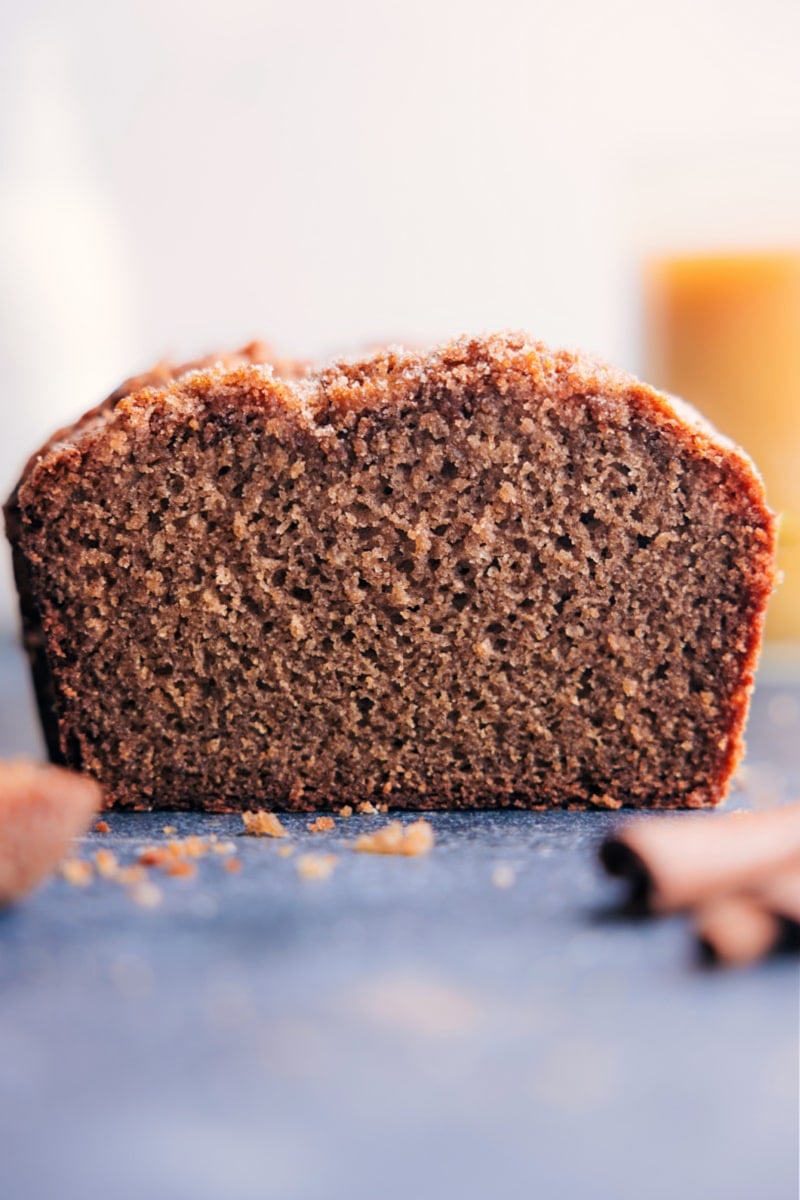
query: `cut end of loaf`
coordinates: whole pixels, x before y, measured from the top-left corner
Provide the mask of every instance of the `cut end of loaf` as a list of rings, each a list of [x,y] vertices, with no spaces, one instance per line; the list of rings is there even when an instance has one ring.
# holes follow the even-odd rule
[[[292,379],[247,361],[191,372],[161,386],[116,396],[100,415],[47,448],[27,472],[8,508],[26,626],[53,752],[96,776],[118,805],[239,809],[257,806],[309,810],[377,798],[395,807],[707,806],[720,801],[738,757],[765,606],[773,581],[774,527],[758,479],[747,460],[661,396],[626,376],[511,335],[460,341],[428,356],[390,352]]]

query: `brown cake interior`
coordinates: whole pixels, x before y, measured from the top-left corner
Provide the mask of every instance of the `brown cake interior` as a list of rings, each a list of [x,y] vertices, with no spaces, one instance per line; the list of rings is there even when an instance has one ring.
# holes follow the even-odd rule
[[[298,389],[251,365],[190,375],[166,390],[118,401],[112,420],[38,463],[18,494],[19,566],[36,598],[54,690],[59,757],[94,773],[120,805],[234,808],[262,805],[306,809],[376,797],[398,807],[497,805],[701,805],[718,801],[737,756],[763,609],[772,578],[772,529],[753,472],[657,407],[645,389],[575,388],[561,371],[558,387],[522,366],[467,371],[461,358],[428,371],[388,355],[367,370],[339,368]]]

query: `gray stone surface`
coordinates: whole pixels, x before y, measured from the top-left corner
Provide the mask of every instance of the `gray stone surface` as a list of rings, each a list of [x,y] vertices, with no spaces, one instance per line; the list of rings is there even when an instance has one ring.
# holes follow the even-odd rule
[[[217,858],[203,859],[195,880],[165,879],[161,908],[142,910],[110,882],[79,890],[54,880],[25,904],[0,916],[0,1197],[4,1200],[134,1200],[392,1200],[403,1197],[629,1200],[796,1200],[798,1177],[798,968],[789,958],[743,972],[713,973],[699,967],[683,920],[633,924],[612,916],[615,888],[595,869],[594,846],[612,819],[602,814],[434,815],[438,841],[431,857],[414,860],[351,855],[345,844],[378,818],[339,821],[334,835],[310,835],[303,819],[287,819],[296,845],[341,851],[339,866],[329,882],[303,882],[272,840],[240,839],[241,875],[228,875]],[[752,807],[799,794],[800,686],[766,679],[757,690],[745,787],[732,803]],[[108,844],[125,860],[170,822],[186,833],[237,835],[237,819],[112,814],[112,835],[88,837],[84,851]],[[37,748],[20,655],[7,645],[0,652],[0,752]],[[501,891],[491,881],[498,863],[515,869],[516,885]]]

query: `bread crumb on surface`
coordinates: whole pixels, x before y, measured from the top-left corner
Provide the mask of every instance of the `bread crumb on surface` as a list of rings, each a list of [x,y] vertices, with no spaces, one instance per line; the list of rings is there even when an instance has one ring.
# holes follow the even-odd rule
[[[295,850],[294,846],[290,845],[284,845],[279,847],[277,852],[280,857],[285,858],[292,856],[294,854]]]
[[[101,849],[95,853],[94,858],[95,867],[99,876],[109,879],[116,877],[118,869],[118,861],[116,856],[112,851],[105,849]]]
[[[162,831],[164,834],[169,836],[177,833],[177,827],[173,825],[165,825]]]
[[[201,857],[207,854],[210,848],[210,844],[208,840],[195,836],[189,836],[181,841],[168,843],[173,849],[173,853],[182,854],[191,858]]]
[[[163,897],[161,889],[155,884],[146,880],[136,885],[131,889],[130,896],[134,903],[143,908],[153,908],[157,907],[161,904]]]
[[[231,873],[237,873],[241,871],[242,867],[241,859],[231,857],[226,859],[223,865],[225,870]]]
[[[352,816],[353,812],[352,806],[348,805],[344,805],[338,812],[338,815],[342,818],[348,818]]]
[[[167,875],[174,877],[193,878],[197,873],[197,868],[195,864],[189,861],[182,859],[178,859],[165,865],[164,870]]]
[[[155,866],[162,866],[169,862],[171,857],[170,851],[164,846],[157,847],[146,847],[139,852],[137,859],[139,864],[146,867]]]
[[[392,821],[374,833],[358,836],[353,848],[358,852],[387,855],[414,856],[430,853],[435,841],[434,829],[426,819],[420,819],[404,827],[399,820]]]
[[[94,826],[94,832],[102,834],[107,834],[111,831],[108,823],[103,820],[98,820]]]
[[[360,814],[365,815],[377,815],[378,810],[373,803],[369,801],[365,801],[358,804],[356,811]]]
[[[299,856],[296,863],[297,872],[300,878],[310,880],[324,880],[330,877],[338,861],[337,855],[330,853],[326,854],[314,853],[306,853]]]
[[[67,859],[61,865],[60,872],[65,881],[73,886],[82,887],[88,886],[92,881],[94,874],[92,866],[88,861],[77,859]]]
[[[501,890],[506,890],[514,886],[516,879],[516,873],[510,865],[506,864],[497,864],[492,871],[491,879],[493,886]]]
[[[145,869],[141,866],[135,865],[130,865],[118,869],[114,877],[115,881],[120,884],[125,886],[134,885],[145,881],[147,877]]]
[[[213,854],[225,856],[234,854],[236,849],[235,844],[231,841],[226,841],[224,842],[215,842],[211,847]]]
[[[276,814],[261,809],[254,812],[247,811],[242,813],[242,817],[245,828],[245,833],[252,836],[265,836],[278,838],[288,836],[288,832]]]
[[[321,815],[307,825],[309,832],[315,833],[328,832],[335,829],[335,823],[332,817]]]
[[[187,877],[196,873],[196,867],[189,861],[205,856],[212,850],[216,851],[216,844],[196,836],[192,836],[181,840],[172,840],[163,845],[145,847],[139,852],[137,860],[140,865],[146,867],[161,867],[167,874]]]

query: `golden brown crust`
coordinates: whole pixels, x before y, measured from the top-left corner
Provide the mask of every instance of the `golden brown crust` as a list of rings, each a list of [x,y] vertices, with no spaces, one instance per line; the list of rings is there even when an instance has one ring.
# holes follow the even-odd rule
[[[163,358],[151,368],[127,379],[99,404],[88,410],[75,421],[53,433],[26,463],[17,485],[17,489],[45,455],[75,441],[85,434],[104,425],[122,400],[131,395],[167,389],[172,384],[191,372],[200,371],[224,372],[240,365],[267,365],[281,378],[299,380],[308,372],[310,363],[278,357],[267,342],[255,340],[234,351],[208,355],[198,359],[178,364]],[[13,504],[16,488],[8,503]]]
[[[461,337],[428,354],[396,347],[381,349],[364,359],[343,359],[316,369],[306,362],[277,358],[267,343],[257,340],[232,353],[212,355],[177,366],[164,360],[142,374],[129,378],[98,406],[50,437],[28,462],[7,507],[12,506],[16,492],[38,466],[46,470],[54,465],[50,458],[68,456],[72,448],[89,450],[93,435],[112,423],[118,410],[131,417],[148,412],[154,404],[181,405],[185,398],[245,390],[262,394],[264,404],[278,411],[302,406],[316,426],[324,426],[332,408],[357,413],[411,401],[423,382],[434,387],[454,380],[464,387],[494,389],[501,395],[519,384],[547,392],[556,402],[573,396],[596,397],[610,406],[621,402],[674,432],[690,451],[725,465],[774,538],[775,518],[768,508],[762,479],[746,453],[714,429],[690,404],[660,392],[626,372],[581,352],[551,349],[520,334],[502,333],[483,337]]]

